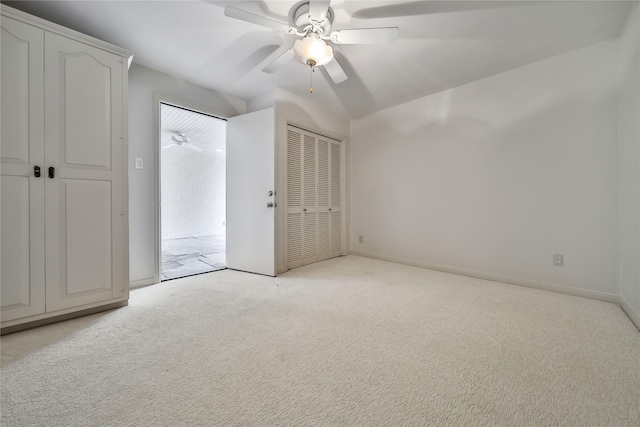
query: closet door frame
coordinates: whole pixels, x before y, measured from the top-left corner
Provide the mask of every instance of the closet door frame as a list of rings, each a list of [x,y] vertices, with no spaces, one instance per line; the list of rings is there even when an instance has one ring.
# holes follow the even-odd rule
[[[302,124],[294,120],[284,119],[283,146],[284,154],[283,158],[284,178],[283,214],[284,220],[283,237],[284,235],[284,263],[287,270],[296,267],[290,267],[289,263],[288,232],[288,177],[289,173],[288,166],[288,133],[289,125],[300,130],[300,131],[309,133],[338,142],[340,149],[340,174],[341,180],[340,184],[341,222],[340,226],[341,230],[341,256],[346,255],[347,223],[346,219],[348,212],[346,203],[347,197],[346,191],[347,183],[346,165],[347,141],[345,137],[325,131],[316,128],[307,124]],[[295,266],[300,266],[305,264]]]

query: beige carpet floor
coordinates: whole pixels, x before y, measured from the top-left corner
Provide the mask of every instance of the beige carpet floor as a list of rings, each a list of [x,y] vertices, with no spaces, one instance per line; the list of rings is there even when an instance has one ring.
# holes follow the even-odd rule
[[[123,426],[304,425],[567,426],[640,426],[640,333],[617,305],[581,298],[350,256],[295,269],[275,279],[228,270],[171,281],[133,291],[129,307],[2,337],[1,406],[3,426]]]

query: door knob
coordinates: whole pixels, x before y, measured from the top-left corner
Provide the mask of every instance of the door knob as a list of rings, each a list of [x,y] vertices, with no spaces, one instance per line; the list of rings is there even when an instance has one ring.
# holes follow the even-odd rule
[[[34,175],[37,179],[38,178],[41,176],[41,168],[38,166],[34,166]]]
[[[276,194],[276,192],[274,191],[269,191],[268,194],[268,196],[275,196]]]
[[[48,170],[48,177],[52,179],[55,177],[55,168],[53,167],[49,167]]]

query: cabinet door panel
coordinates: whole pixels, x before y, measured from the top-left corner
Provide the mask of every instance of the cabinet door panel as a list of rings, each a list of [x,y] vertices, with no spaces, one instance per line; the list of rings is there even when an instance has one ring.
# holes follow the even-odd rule
[[[0,77],[1,83],[1,156],[0,161],[1,181],[0,244],[1,297],[2,305],[1,318],[3,322],[45,312],[44,247],[44,178],[33,177],[33,166],[43,167],[44,156],[43,105],[43,65],[44,31],[2,15],[1,26],[1,50],[2,56]]]
[[[60,121],[60,152],[65,164],[69,166],[89,166],[110,169],[111,113],[110,109],[111,103],[111,69],[109,64],[103,64],[90,54],[84,53],[76,53],[70,54],[59,52],[58,64],[64,77],[63,82],[64,86],[60,92],[60,107],[64,109],[64,121]]]
[[[112,298],[112,233],[111,183],[107,181],[73,180],[60,179],[58,184],[59,206],[59,222],[55,234],[47,228],[47,254],[54,253],[51,260],[47,257],[47,312],[105,300]],[[53,242],[58,243],[55,248]]]
[[[2,241],[0,255],[2,261],[1,270],[1,279],[2,322],[45,312],[44,283],[44,260],[43,253],[44,249],[42,219],[39,210],[42,206],[42,188],[37,188],[30,191],[30,177],[3,176],[1,184],[2,200],[0,216]],[[34,209],[30,199],[37,195],[40,200],[36,200],[38,206]]]
[[[66,267],[66,296],[88,292],[110,291],[105,297],[110,298],[111,280],[111,228],[112,223],[111,214],[111,187],[109,181],[89,181],[63,180],[60,197],[65,203],[63,211],[66,217],[64,234],[66,243],[65,262],[60,263]]]
[[[15,35],[4,26],[1,31],[1,47],[4,58],[11,58],[11,60],[3,60],[1,64],[2,86],[1,109],[2,107],[1,150],[3,162],[29,165],[29,59],[30,42]],[[5,17],[2,24],[5,25]]]
[[[46,303],[48,312],[108,300],[124,294],[124,261],[123,178],[123,158],[122,64],[119,56],[55,34],[47,33],[45,37],[46,50],[45,63],[45,124],[48,136],[46,150],[47,167],[56,167],[54,179],[46,178],[46,254],[47,292]]]

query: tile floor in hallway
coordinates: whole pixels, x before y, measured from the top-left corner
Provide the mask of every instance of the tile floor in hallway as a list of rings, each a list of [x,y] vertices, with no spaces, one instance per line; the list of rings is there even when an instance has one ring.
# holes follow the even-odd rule
[[[162,280],[166,280],[213,271],[226,268],[226,235],[215,235],[213,236],[205,236],[163,240],[162,243]]]

